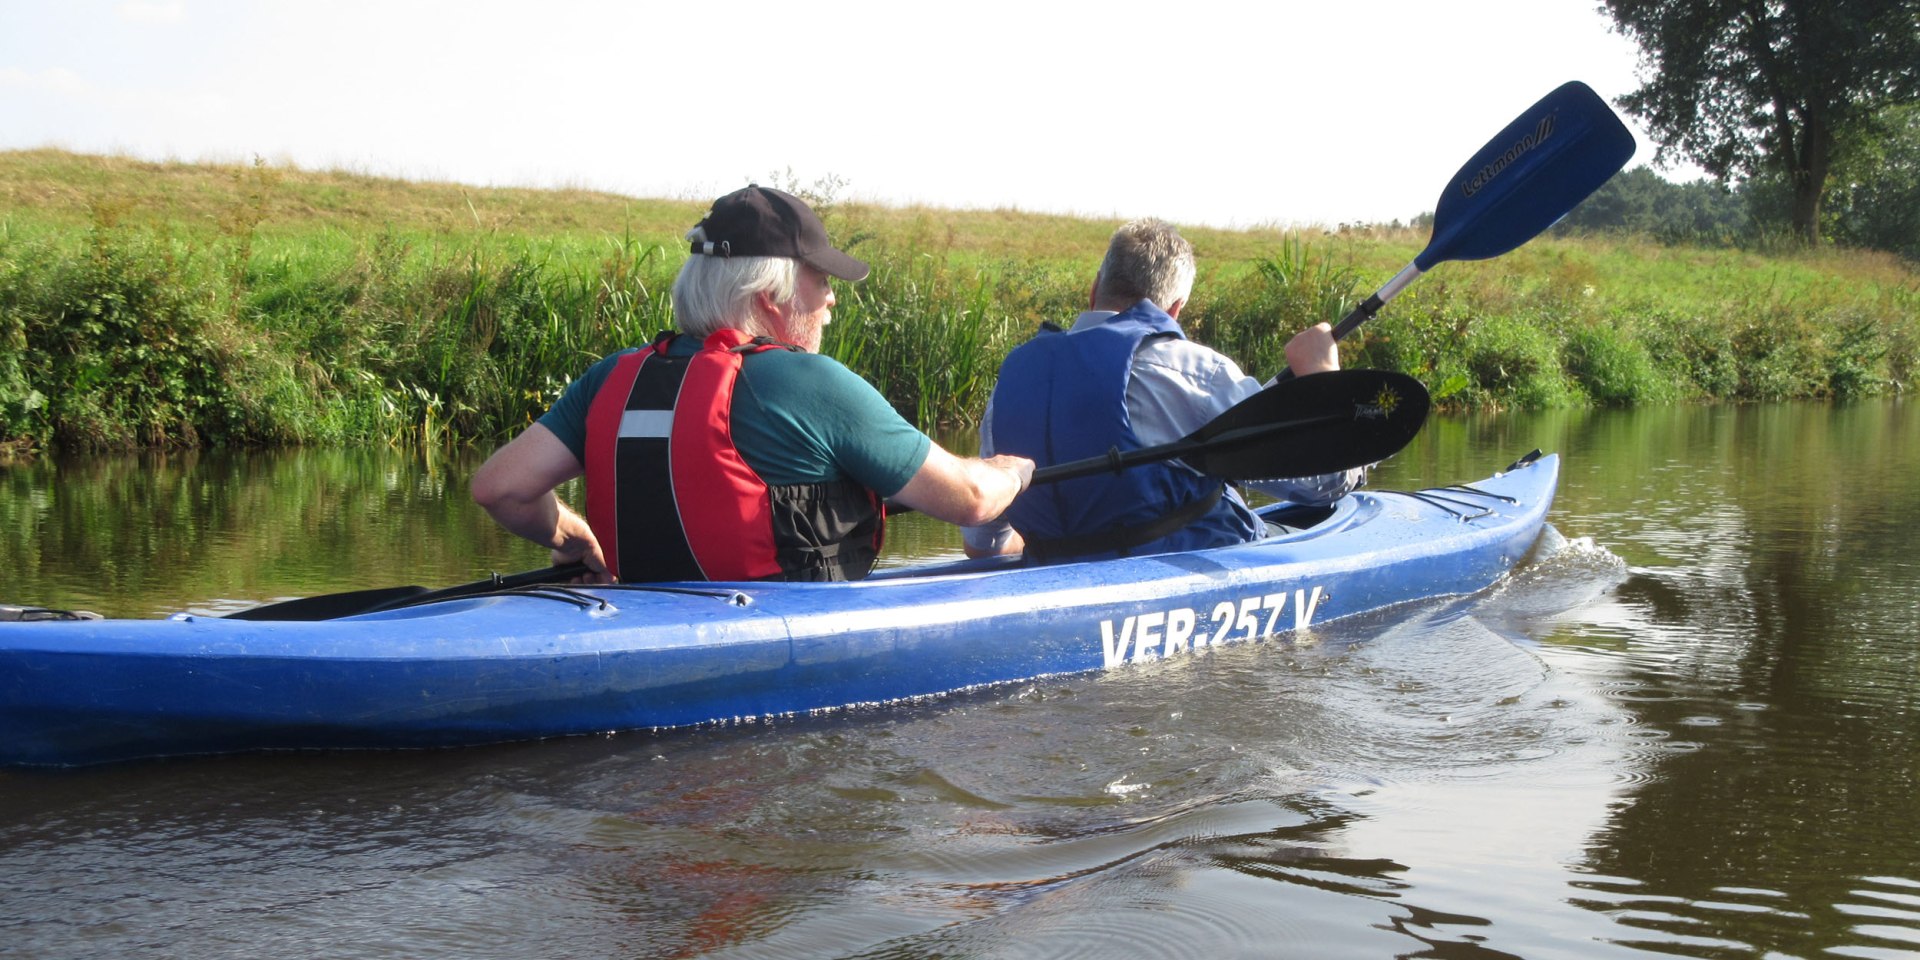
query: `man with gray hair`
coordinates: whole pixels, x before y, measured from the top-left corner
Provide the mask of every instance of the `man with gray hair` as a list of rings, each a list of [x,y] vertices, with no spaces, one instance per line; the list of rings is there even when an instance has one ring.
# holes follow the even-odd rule
[[[554,564],[584,561],[594,581],[653,582],[687,580],[853,580],[867,576],[882,545],[886,499],[948,522],[977,525],[998,516],[1031,479],[1032,461],[1011,454],[976,460],[953,456],[903,419],[868,382],[817,350],[836,299],[828,278],[864,280],[868,265],[832,247],[820,218],[801,200],[779,190],[751,186],[719,198],[688,236],[690,254],[671,290],[678,333],[606,357],[573,382],[548,412],[489,458],[472,479],[472,495],[505,529],[551,548]],[[558,501],[556,487],[585,476],[585,517]]]
[[[1114,233],[1092,288],[1089,306],[1065,333],[1050,325],[1006,357],[981,427],[981,455],[1014,451],[1044,466],[1179,440],[1266,385],[1244,374],[1231,358],[1186,339],[1176,320],[1188,301],[1196,272],[1192,246],[1173,226],[1155,218],[1127,222]],[[1266,536],[1266,527],[1231,486],[1176,462],[1146,465],[1055,484],[1020,495],[1002,518],[963,531],[969,556],[1019,553],[1040,561],[1171,552],[1244,542]],[[1329,504],[1361,484],[1365,471],[1356,469],[1333,475],[1253,484],[1259,490],[1296,503]],[[1324,322],[1301,332],[1286,345],[1289,368],[1300,375],[1338,369],[1338,352],[1329,327]]]

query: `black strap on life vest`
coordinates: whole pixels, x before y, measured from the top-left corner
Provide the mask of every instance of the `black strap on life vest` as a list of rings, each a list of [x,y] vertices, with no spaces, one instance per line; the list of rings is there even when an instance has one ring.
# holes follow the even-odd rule
[[[595,485],[617,476],[617,483],[607,483],[616,502],[618,522],[613,532],[618,548],[617,576],[626,583],[659,582],[704,579],[699,563],[674,517],[675,502],[672,478],[668,469],[612,470],[611,466],[601,477],[588,476],[589,497],[596,493]],[[627,409],[672,411],[692,358],[669,356],[665,345],[672,335],[663,333],[633,379],[623,406]],[[621,437],[612,451],[630,463],[670,463],[667,437]],[[590,514],[589,522],[600,522]],[[604,542],[607,536],[596,530]]]

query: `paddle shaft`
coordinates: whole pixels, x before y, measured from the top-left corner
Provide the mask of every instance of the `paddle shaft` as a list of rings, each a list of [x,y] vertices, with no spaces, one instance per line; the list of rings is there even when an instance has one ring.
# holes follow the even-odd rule
[[[1123,451],[1111,447],[1106,454],[1035,469],[1028,486],[1055,483],[1108,472],[1117,472],[1131,467],[1177,459],[1226,443],[1245,443],[1281,435],[1291,430],[1332,422],[1344,417],[1330,414],[1287,421],[1256,425],[1235,429],[1204,441],[1187,437],[1173,442]],[[888,502],[888,516],[897,516],[915,512],[912,507]],[[1277,475],[1263,470],[1260,476],[1230,476],[1221,478],[1229,480],[1269,479]]]
[[[1351,311],[1337,324],[1332,328],[1332,339],[1337,343],[1343,340],[1367,321],[1373,318],[1385,304],[1425,272],[1415,264],[1409,263],[1387,283]],[[1289,368],[1280,372],[1275,379],[1276,384],[1292,379],[1296,374]]]
[[[1111,450],[1105,455],[1035,469],[1029,484],[1048,484],[1156,462],[1177,459],[1207,450],[1242,445],[1351,418],[1349,413],[1330,413],[1232,428],[1203,440],[1190,436],[1174,442],[1125,451]],[[486,579],[424,593],[418,593],[381,602],[359,612],[364,613],[534,585],[571,580],[588,572],[585,563],[575,562],[506,576],[496,575]],[[1271,464],[1257,476],[1229,476],[1227,480],[1262,479],[1274,477]],[[912,512],[910,508],[889,504],[889,514],[896,515]]]
[[[497,574],[482,580],[426,592],[414,587],[389,588],[307,598],[254,608],[233,616],[238,619],[309,619],[308,611],[327,619],[378,612],[383,610],[541,584],[569,581],[590,571],[584,563],[578,561],[505,576]],[[1035,470],[1029,484],[1051,483],[1152,462],[1176,459],[1208,445],[1185,437],[1180,441],[1122,452],[1110,450],[1109,454]],[[1299,421],[1261,425],[1234,430],[1224,438],[1238,443],[1329,419],[1323,416]],[[913,508],[889,503],[888,514],[896,516],[913,512]]]
[[[1341,418],[1332,414],[1290,421],[1245,427],[1229,431],[1207,441],[1186,438],[1168,443],[1122,451],[1111,447],[1106,454],[1035,469],[1028,486],[1055,483],[1108,472],[1117,472],[1131,467],[1177,459],[1223,443],[1242,443],[1282,434],[1291,429],[1328,423]],[[888,502],[888,516],[897,516],[915,512],[912,507]],[[1264,473],[1258,477],[1222,477],[1227,480],[1270,479],[1274,474]]]
[[[1030,483],[1052,483],[1178,458],[1202,474],[1232,481],[1311,476],[1376,462],[1401,449],[1423,424],[1428,406],[1427,390],[1414,378],[1386,371],[1352,370],[1316,374],[1264,389],[1246,397],[1180,440],[1052,465],[1035,471]],[[588,572],[583,563],[570,563],[431,591],[416,586],[360,591],[292,600],[230,615],[240,620],[318,620],[365,614],[419,604],[571,580]]]
[[[1415,264],[1409,263],[1387,283],[1356,307],[1332,329],[1333,339],[1337,342],[1343,340],[1366,321],[1374,317],[1384,305],[1421,275],[1424,271]],[[1289,369],[1287,376],[1293,376]]]
[[[574,562],[556,565],[540,570],[518,573],[504,576],[496,574],[484,580],[440,589],[376,606],[364,612],[371,612],[392,607],[450,599],[482,593],[516,589],[529,586],[567,581],[590,572],[584,562]]]

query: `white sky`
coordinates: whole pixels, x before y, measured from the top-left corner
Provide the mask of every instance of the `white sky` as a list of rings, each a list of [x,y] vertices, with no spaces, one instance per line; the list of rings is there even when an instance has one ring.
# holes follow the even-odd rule
[[[1589,0],[1385,0],[1089,2],[652,2],[325,0],[0,0],[0,150],[45,146],[156,159],[292,162],[304,167],[500,186],[577,186],[638,196],[706,199],[749,182],[841,178],[843,198],[1122,217],[1157,215],[1180,223],[1240,226],[1407,219],[1430,208],[1449,175],[1512,117],[1564,80],[1582,79],[1609,101],[1635,87],[1636,49]],[[1639,129],[1635,165],[1653,157]]]

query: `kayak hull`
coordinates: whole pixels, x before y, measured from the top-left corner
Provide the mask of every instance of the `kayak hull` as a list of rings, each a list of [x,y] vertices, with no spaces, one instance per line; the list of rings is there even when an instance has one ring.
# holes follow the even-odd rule
[[[1037,567],[1002,558],[885,571],[857,584],[744,583],[552,589],[461,599],[338,620],[311,622],[248,621],[180,614],[168,619],[0,623],[0,764],[78,765],[145,757],[268,749],[436,747],[730,721],[897,700],[1049,675],[1088,671],[1186,655],[1213,645],[1253,640],[1404,602],[1472,593],[1494,583],[1526,553],[1541,530],[1557,481],[1558,459],[1549,456],[1467,486],[1407,493],[1361,491],[1342,500],[1324,521],[1305,531],[1215,550]]]

